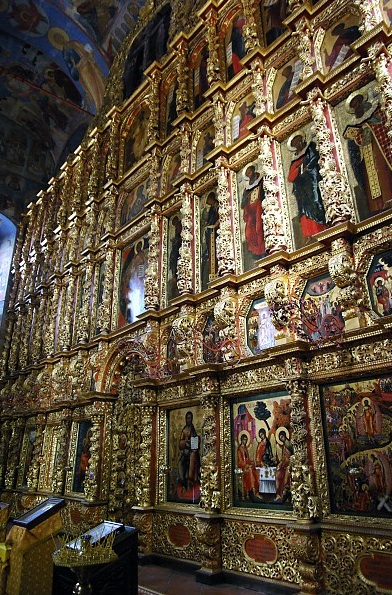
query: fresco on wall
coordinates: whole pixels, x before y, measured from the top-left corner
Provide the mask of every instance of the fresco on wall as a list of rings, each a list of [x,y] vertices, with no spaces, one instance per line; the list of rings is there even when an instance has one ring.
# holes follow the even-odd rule
[[[287,0],[261,0],[260,5],[263,29],[264,33],[265,45],[269,45],[279,37],[284,32],[286,28],[283,23],[283,21],[287,15]]]
[[[143,155],[144,151],[148,141],[148,122],[151,114],[150,109],[146,106],[142,106],[135,116],[130,124],[127,138],[126,139],[124,147],[124,171],[126,171],[132,167]]]
[[[266,250],[264,240],[264,234],[262,216],[262,202],[264,199],[264,191],[262,183],[262,177],[259,171],[260,165],[258,162],[252,162],[244,167],[242,171],[238,173],[237,179],[238,195],[240,203],[240,228],[242,241],[244,270],[248,270],[252,268],[257,260],[266,255]]]
[[[180,254],[180,250],[182,243],[182,238],[181,234],[182,230],[181,216],[179,212],[170,218],[168,224],[168,253],[167,282],[166,286],[167,296],[167,300],[171,300],[179,295],[179,291],[177,281],[177,267]]]
[[[168,414],[168,465],[170,470],[167,485],[167,501],[198,504],[200,500],[200,483],[202,440],[202,430],[203,418],[201,406],[171,410]]]
[[[378,517],[386,516],[390,518],[392,513],[392,503],[390,496],[392,488],[392,377],[386,377],[338,383],[322,388],[326,448],[329,469],[331,510],[335,513],[367,515]]]
[[[304,128],[293,133],[286,142],[281,144],[282,158],[285,171],[288,204],[296,248],[300,248],[313,242],[313,236],[327,228],[324,207],[319,186],[320,178],[319,152],[313,139],[310,124]]]
[[[128,193],[121,210],[120,221],[120,225],[122,226],[129,222],[141,212],[147,200],[148,196],[149,182],[149,178]]]
[[[218,262],[216,248],[217,235],[219,227],[219,207],[216,190],[209,192],[201,198],[200,207],[201,218],[200,225],[200,253],[201,275],[201,289],[203,290],[207,288],[209,282],[218,277]]]
[[[391,189],[392,185],[392,150],[388,139],[386,118],[384,112],[381,108],[380,98],[375,89],[376,84],[372,83],[350,94],[346,100],[338,105],[335,109],[339,130],[342,138],[350,184],[353,189],[358,218],[362,220],[384,210],[392,207]]]
[[[360,37],[360,32],[358,26],[358,18],[353,15],[347,15],[344,20],[339,21],[326,31],[321,50],[321,55],[323,63],[324,74],[341,65],[353,52],[350,46],[354,41]]]
[[[246,23],[244,15],[237,15],[227,29],[225,41],[226,55],[227,80],[231,80],[242,68],[241,60],[246,55],[245,44],[243,33],[243,29]]]
[[[331,278],[329,274],[325,274],[311,279],[307,282],[303,293],[301,297],[301,314],[303,329],[308,337],[314,341],[336,337],[341,335],[345,325],[341,307],[338,299],[340,291]]]
[[[276,344],[275,336],[276,330],[272,323],[269,308],[264,298],[261,298],[253,301],[246,319],[247,337],[247,345],[254,355],[258,355],[264,350],[275,346]]]
[[[120,284],[119,311],[118,326],[120,327],[125,324],[134,322],[139,314],[144,313],[144,281],[148,258],[148,240],[144,237],[135,242],[132,246],[127,248],[122,251],[121,262],[122,262]]]
[[[254,112],[255,104],[255,100],[253,94],[250,94],[238,103],[235,108],[232,120],[232,142],[246,135],[249,131],[247,125],[257,116]]]
[[[278,393],[269,395],[259,395],[248,399],[242,398],[232,403],[232,419],[231,423],[232,453],[234,476],[233,480],[234,490],[234,505],[242,507],[276,505],[286,508],[290,506],[291,500],[290,486],[291,482],[290,459],[294,452],[292,442],[292,431],[290,419],[291,410],[290,399],[286,393]]]
[[[294,98],[294,90],[300,81],[300,79],[302,72],[302,62],[297,59],[293,59],[277,71],[273,86],[273,94],[275,109],[277,110],[283,107]]]
[[[207,67],[209,55],[208,47],[209,46],[205,45],[200,52],[196,59],[195,64],[193,70],[193,85],[194,107],[196,109],[202,105],[205,101],[204,94],[209,87],[207,73]]]
[[[366,277],[371,302],[373,310],[380,316],[388,316],[392,314],[392,251],[387,251],[374,257]]]

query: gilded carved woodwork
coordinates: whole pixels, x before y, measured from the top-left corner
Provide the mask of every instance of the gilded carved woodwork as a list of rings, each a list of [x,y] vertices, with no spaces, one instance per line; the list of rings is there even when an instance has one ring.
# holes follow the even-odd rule
[[[219,220],[220,224],[216,244],[218,260],[218,271],[220,275],[234,272],[235,268],[234,246],[232,240],[232,231],[231,210],[229,186],[228,175],[229,177],[229,171],[227,163],[223,158],[219,158],[217,162],[217,183],[218,187],[217,194],[219,206]]]
[[[351,197],[348,182],[343,175],[338,169],[333,154],[333,144],[331,141],[331,134],[328,127],[325,113],[328,109],[326,102],[319,96],[317,90],[313,90],[310,94],[309,98],[314,130],[318,145],[320,154],[320,174],[322,179],[319,185],[325,203],[326,219],[327,223],[335,224],[352,219]]]
[[[220,476],[217,455],[218,439],[216,431],[216,422],[219,400],[216,395],[207,394],[202,396],[201,400],[203,408],[203,445],[204,453],[202,458],[201,475],[201,489],[200,506],[207,512],[219,512],[221,508]],[[203,521],[199,518],[200,528],[204,535],[205,527]]]
[[[381,108],[391,128],[392,98],[389,29],[380,23],[388,16],[375,1],[314,3],[291,0],[283,34],[268,45],[264,42],[265,6],[251,0],[224,4],[180,1],[173,2],[168,53],[150,66],[138,92],[123,101],[124,67],[133,39],[165,3],[146,3],[140,20],[115,57],[103,106],[81,146],[22,218],[13,265],[14,275],[1,377],[0,477],[3,499],[18,511],[53,493],[67,499],[65,522],[76,534],[107,517],[139,528],[139,552],[197,563],[205,574],[226,571],[289,584],[303,593],[370,594],[380,588],[369,568],[371,555],[389,565],[389,554],[391,525],[386,506],[379,517],[359,508],[352,514],[334,511],[330,448],[343,457],[349,441],[343,430],[328,442],[331,411],[325,406],[330,380],[353,386],[375,377],[369,399],[377,400],[389,375],[392,357],[391,324],[384,290],[384,311],[370,281],[377,274],[386,289],[390,281],[391,215],[388,209],[362,218],[348,143],[340,129],[339,110],[351,93],[377,86]],[[240,499],[236,491],[245,481],[235,456],[240,440],[233,430],[239,404],[245,417],[252,463],[261,439],[251,422],[271,441],[276,434],[266,417],[246,417],[242,407],[254,401],[278,403],[287,397],[290,408],[290,441],[292,445],[285,502]],[[301,215],[289,174],[296,156],[287,154],[288,138],[307,126],[320,156],[320,187],[327,223],[322,231],[301,244],[293,231],[301,228]],[[261,227],[267,255],[244,263],[247,241],[241,191],[243,169],[254,160],[262,177]],[[181,424],[177,422],[188,409],[200,412],[195,424],[201,461],[196,479],[200,503],[171,496],[178,486]],[[144,306],[132,323],[121,319],[120,299],[131,280],[122,275],[126,252],[142,239],[148,253],[145,265],[134,263],[143,285]],[[316,296],[324,281],[334,287],[334,302],[320,301],[331,316],[338,309],[344,324],[339,333],[316,338],[305,329],[312,313],[306,311],[309,283]],[[347,16],[360,15],[363,35],[347,48],[348,58],[328,71],[325,58],[338,37],[333,31]],[[203,206],[210,191],[217,197],[215,246],[218,272],[204,284],[202,259],[207,257]],[[242,33],[246,51],[238,75],[227,81],[226,72],[232,49],[219,25],[232,26],[231,18],[240,11],[245,18]],[[126,132],[134,132],[137,110],[147,102],[151,113],[146,128],[148,150],[126,170]],[[176,267],[179,294],[168,296],[170,221],[176,212],[181,218],[181,246]],[[283,69],[298,58],[303,67],[284,107],[277,107],[277,98],[285,83]],[[164,82],[176,80],[177,119],[166,137],[167,91]],[[78,482],[81,429],[89,427],[84,478]],[[272,324],[269,347],[252,349],[264,331],[262,314],[267,312]],[[233,124],[243,102],[251,113],[240,137]],[[123,205],[133,207],[140,186],[144,193],[141,210],[124,222]],[[214,148],[200,158],[202,136],[214,127]],[[194,110],[197,77],[205,75],[208,85]],[[374,493],[374,473],[369,462],[363,492]],[[367,450],[386,456],[384,450],[369,442]],[[365,426],[359,413],[354,423],[357,434]],[[208,62],[202,65],[200,52],[208,46]],[[263,464],[255,472],[262,478]]]

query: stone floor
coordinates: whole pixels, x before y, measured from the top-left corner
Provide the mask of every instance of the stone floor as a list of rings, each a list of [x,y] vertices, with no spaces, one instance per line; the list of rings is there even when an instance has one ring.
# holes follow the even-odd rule
[[[220,583],[212,586],[206,585],[196,581],[194,570],[175,567],[169,567],[152,564],[146,565],[139,565],[139,585],[157,592],[163,595],[254,595],[257,593],[260,595],[288,595],[296,593],[296,589],[281,587],[280,585],[274,586],[269,584],[264,591],[263,585],[253,585],[242,586],[234,584]]]

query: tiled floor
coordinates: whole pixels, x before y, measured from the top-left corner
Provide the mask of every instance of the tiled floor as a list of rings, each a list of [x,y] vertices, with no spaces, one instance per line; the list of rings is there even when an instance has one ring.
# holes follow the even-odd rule
[[[278,587],[276,591],[269,588],[267,592],[256,586],[253,588],[246,588],[233,584],[221,583],[211,586],[196,582],[194,571],[185,569],[175,568],[151,564],[139,566],[139,585],[153,590],[165,595],[268,595],[275,593],[278,595],[284,595],[284,593],[293,593],[293,590],[286,590]]]

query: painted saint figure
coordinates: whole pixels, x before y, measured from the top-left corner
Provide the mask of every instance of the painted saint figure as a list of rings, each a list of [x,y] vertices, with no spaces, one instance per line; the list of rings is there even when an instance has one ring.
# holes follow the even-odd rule
[[[243,499],[254,501],[258,499],[259,481],[259,475],[256,469],[254,461],[251,459],[248,448],[247,442],[249,441],[246,433],[242,433],[240,436],[240,442],[237,451],[237,461],[238,469],[242,471]]]
[[[189,410],[184,417],[186,422],[181,432],[179,443],[180,456],[179,465],[179,481],[181,485],[181,491],[182,495],[194,487],[200,481],[200,440],[193,423],[193,413]]]
[[[276,469],[276,496],[275,500],[281,500],[283,503],[288,496],[290,488],[290,459],[294,451],[291,443],[287,435],[285,430],[281,430],[278,435],[278,442],[282,446],[278,450],[278,463]]]
[[[294,157],[291,162],[288,177],[288,181],[292,183],[293,192],[297,202],[299,219],[303,238],[307,242],[311,241],[311,237],[315,234],[327,228],[325,216],[325,212],[319,187],[319,182],[321,179],[319,163],[319,154],[314,142],[306,142],[305,136],[302,132],[294,133],[294,134],[288,142],[288,149],[294,153]]]
[[[266,434],[266,430],[263,428],[261,428],[258,433],[260,440],[257,446],[255,460],[257,467],[269,467],[274,466],[274,461],[272,448],[271,443],[269,439]]]
[[[209,281],[216,278],[218,269],[217,265],[216,248],[217,231],[219,226],[219,218],[218,201],[215,192],[210,192],[207,197],[206,204],[203,214],[202,224],[204,231],[204,244],[202,248],[202,261],[201,265],[202,273],[202,289],[206,289]]]
[[[266,251],[264,240],[264,236],[262,216],[262,201],[264,198],[264,192],[262,184],[262,177],[260,173],[256,171],[256,167],[252,164],[245,168],[244,177],[246,181],[241,203],[241,207],[243,210],[243,218],[245,225],[245,240],[247,249],[255,259],[260,258],[265,255]]]
[[[347,111],[353,114],[353,123],[346,126],[343,135],[347,140],[352,168],[358,183],[360,195],[359,199],[367,198],[368,213],[364,213],[365,217],[379,212],[392,206],[391,194],[392,180],[392,151],[388,139],[388,128],[385,115],[381,109],[377,97],[370,100],[367,91],[359,91],[347,98],[346,107]]]

